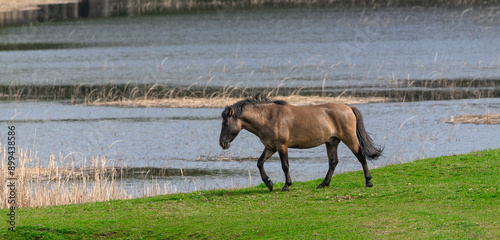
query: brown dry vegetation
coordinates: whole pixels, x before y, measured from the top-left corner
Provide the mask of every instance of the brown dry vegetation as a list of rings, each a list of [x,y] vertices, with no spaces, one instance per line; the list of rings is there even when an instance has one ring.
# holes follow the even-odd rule
[[[105,201],[116,199],[131,199],[134,195],[153,196],[178,192],[177,189],[170,184],[164,184],[162,186],[152,179],[144,179],[144,182],[140,189],[125,188],[123,179],[125,168],[116,166],[104,157],[94,157],[88,160],[83,160],[80,167],[72,160],[69,164],[62,154],[52,154],[46,167],[39,164],[35,153],[33,154],[20,148],[18,151],[17,164],[14,172],[16,190],[15,194],[17,207],[31,207]],[[0,146],[0,178],[4,184],[0,185],[0,209],[11,207],[7,200],[10,192],[8,185],[9,172],[6,157],[6,150]]]
[[[61,4],[76,3],[80,1],[78,0],[14,0],[16,1],[10,0],[0,0],[0,12],[22,11],[32,10],[36,10],[39,8],[38,5],[57,4]]]
[[[464,115],[452,116],[451,119],[447,120],[446,123],[463,123],[482,124],[500,124],[500,114],[487,114],[483,115],[471,114],[466,114]]]
[[[226,106],[231,105],[238,101],[242,100],[244,98],[225,97],[203,98],[189,98],[184,98],[151,99],[137,99],[129,100],[131,99],[116,101],[98,101],[87,103],[88,105],[99,106],[110,106],[133,107],[154,107],[177,108],[222,108]],[[331,97],[309,96],[302,96],[296,95],[294,96],[283,96],[271,97],[276,100],[283,100],[295,105],[311,105],[327,103],[359,104],[378,102],[386,102],[391,101],[387,98],[377,97],[360,98],[362,97]]]

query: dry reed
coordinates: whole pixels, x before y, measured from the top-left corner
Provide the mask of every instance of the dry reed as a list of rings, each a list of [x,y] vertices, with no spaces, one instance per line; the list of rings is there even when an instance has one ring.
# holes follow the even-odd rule
[[[92,157],[88,162],[85,158],[80,166],[76,167],[74,161],[68,162],[65,160],[62,154],[52,154],[46,167],[41,167],[35,154],[19,148],[15,172],[16,198],[16,207],[34,207],[104,201],[115,199],[129,199],[133,196],[154,196],[164,194],[174,193],[178,190],[170,184],[165,183],[161,186],[154,178],[144,180],[142,190],[126,188],[123,180],[125,167],[117,167],[104,157]],[[7,185],[8,171],[8,167],[6,163],[6,154],[5,147],[0,147],[0,158],[1,163],[0,176],[4,184],[0,185],[0,208],[6,208],[11,206],[7,201],[9,189]]]
[[[277,7],[290,6],[320,6],[351,7],[355,6],[362,7],[393,7],[413,5],[429,6],[441,5],[460,6],[487,5],[491,5],[495,6],[499,1],[491,1],[461,0],[417,1],[408,0],[402,1],[379,1],[331,0],[275,0],[271,1],[265,0],[239,1],[225,1],[215,0],[211,1],[183,0],[149,0],[147,1],[131,1],[127,4],[132,4],[136,9],[137,13],[154,13],[169,11],[187,9],[193,9],[214,8],[220,11],[227,11],[235,8],[244,7],[273,6]],[[80,2],[80,0],[0,0],[0,12],[20,11],[29,10],[34,10],[38,9],[38,5],[63,4]]]
[[[38,5],[61,4],[76,3],[80,1],[78,0],[18,0],[14,1],[10,0],[0,0],[0,12],[22,11],[32,10],[36,10],[39,8]]]
[[[227,97],[195,98],[183,97],[185,98],[148,99],[129,99],[114,101],[98,101],[87,103],[88,105],[99,106],[110,106],[133,107],[153,107],[176,108],[222,108],[243,99],[243,98]],[[311,105],[327,103],[359,104],[378,102],[384,102],[391,101],[387,98],[379,97],[331,97],[309,96],[303,96],[295,95],[293,96],[277,96],[271,98],[278,100],[284,100],[295,105]]]
[[[482,124],[500,124],[500,114],[487,114],[483,115],[471,114],[467,114],[463,115],[453,116],[448,120],[447,119],[446,123],[463,123]]]

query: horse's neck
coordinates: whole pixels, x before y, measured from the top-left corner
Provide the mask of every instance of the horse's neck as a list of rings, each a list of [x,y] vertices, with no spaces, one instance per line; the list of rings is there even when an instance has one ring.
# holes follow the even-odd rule
[[[242,114],[241,121],[242,119],[242,128],[246,129],[246,130],[258,135],[261,129],[266,127],[270,125],[268,122],[269,120],[269,115],[271,110],[267,103],[262,105],[258,105],[254,107],[245,109]]]

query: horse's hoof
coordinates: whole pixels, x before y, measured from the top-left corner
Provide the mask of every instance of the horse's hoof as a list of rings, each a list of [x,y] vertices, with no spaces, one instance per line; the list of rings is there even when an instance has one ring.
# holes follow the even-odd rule
[[[373,183],[369,182],[367,183],[366,183],[365,187],[373,187]]]
[[[289,188],[290,187],[286,186],[284,187],[283,187],[281,191],[284,192],[289,192]]]
[[[324,184],[322,183],[318,185],[317,188],[318,189],[322,189],[326,187],[327,186],[329,186],[329,184]]]
[[[273,190],[273,184],[271,180],[269,180],[269,181],[265,183],[268,188],[269,188],[270,192],[274,191]]]

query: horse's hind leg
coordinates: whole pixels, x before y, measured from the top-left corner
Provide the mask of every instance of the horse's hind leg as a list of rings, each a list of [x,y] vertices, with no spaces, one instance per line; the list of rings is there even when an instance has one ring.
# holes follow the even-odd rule
[[[285,185],[282,189],[282,191],[289,191],[289,186],[293,185],[292,184],[292,183],[289,171],[288,151],[288,150],[287,146],[283,145],[283,147],[282,145],[278,151],[278,152],[280,156],[282,167],[283,170],[285,175]]]
[[[334,137],[335,138],[331,138],[327,143],[326,141],[326,146],[329,163],[329,169],[323,182],[317,186],[318,189],[323,188],[330,185],[330,182],[333,175],[336,167],[339,161],[338,159],[337,150],[340,141],[339,139]]]
[[[365,186],[368,187],[373,187],[373,183],[371,181],[372,177],[369,170],[366,159],[366,157],[362,155],[360,151],[359,150],[357,154],[355,154],[358,159],[359,160],[361,164],[363,169],[366,182]]]
[[[262,180],[269,189],[271,192],[273,189],[273,184],[271,180],[264,170],[264,162],[269,158],[275,153],[275,151],[269,150],[266,147],[258,160],[257,165],[258,168],[260,172]]]
[[[366,183],[365,186],[368,187],[373,187],[373,183],[371,183],[372,176],[371,176],[367,163],[366,158],[362,153],[358,143],[356,139],[356,136],[355,136],[348,139],[342,141],[349,147],[349,148],[357,158],[360,163],[361,163],[364,173]]]

